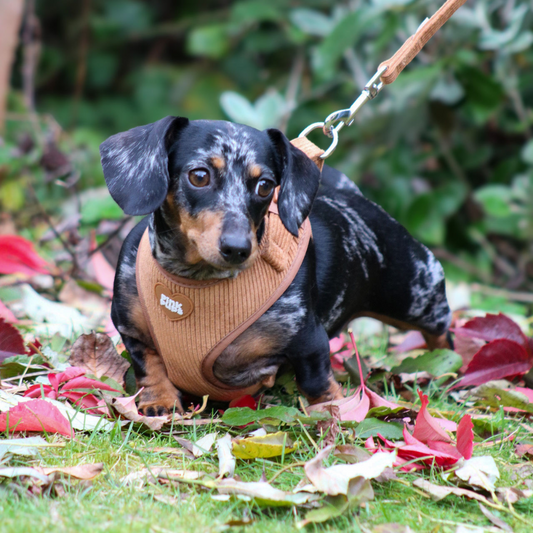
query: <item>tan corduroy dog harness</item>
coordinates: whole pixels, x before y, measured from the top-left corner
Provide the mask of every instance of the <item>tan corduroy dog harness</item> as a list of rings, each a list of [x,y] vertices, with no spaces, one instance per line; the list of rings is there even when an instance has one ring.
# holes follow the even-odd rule
[[[295,277],[305,256],[311,234],[311,224],[307,218],[300,228],[298,238],[286,231],[279,217],[276,202],[272,203],[264,220],[265,228],[260,244],[258,256],[251,266],[232,279],[214,279],[201,281],[175,276],[165,271],[152,256],[147,229],[141,240],[138,251],[136,267],[137,285],[144,316],[158,352],[164,361],[170,381],[180,390],[196,396],[209,395],[212,400],[230,401],[243,395],[256,393],[261,388],[261,383],[245,389],[230,387],[219,381],[213,374],[213,366],[218,356],[280,298]],[[304,138],[292,142],[309,156],[321,167],[321,151]]]

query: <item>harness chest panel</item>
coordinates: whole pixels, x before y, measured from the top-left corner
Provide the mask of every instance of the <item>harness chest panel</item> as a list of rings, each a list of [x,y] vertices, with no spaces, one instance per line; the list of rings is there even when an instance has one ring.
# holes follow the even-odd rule
[[[213,373],[213,366],[216,359],[237,337],[251,325],[277,301],[296,276],[305,255],[311,234],[310,222],[306,218],[299,231],[299,236],[295,237],[286,230],[277,213],[277,206],[273,203],[265,218],[265,230],[259,246],[259,254],[251,266],[232,279],[198,281],[174,276],[163,270],[152,255],[147,229],[141,240],[137,256],[136,273],[139,295],[145,317],[158,352],[164,361],[169,378],[178,389],[197,396],[209,395],[212,400],[228,401],[246,394],[254,394],[260,389],[261,383],[245,389],[229,387],[218,380]]]

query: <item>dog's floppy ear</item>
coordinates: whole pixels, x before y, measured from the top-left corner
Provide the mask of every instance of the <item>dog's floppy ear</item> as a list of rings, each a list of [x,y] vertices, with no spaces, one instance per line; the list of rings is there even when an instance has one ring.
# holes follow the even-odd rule
[[[309,214],[320,184],[320,172],[316,165],[300,150],[291,144],[282,132],[276,129],[270,129],[266,131],[275,146],[279,155],[281,168],[280,189],[278,201],[278,209],[281,221],[290,233],[297,237],[299,227]]]
[[[101,160],[106,183],[113,198],[127,215],[143,215],[151,213],[162,204],[167,194],[169,182],[168,161],[168,149],[177,136],[176,134],[190,122],[185,118],[168,116],[154,123],[134,128],[112,136],[100,145]]]

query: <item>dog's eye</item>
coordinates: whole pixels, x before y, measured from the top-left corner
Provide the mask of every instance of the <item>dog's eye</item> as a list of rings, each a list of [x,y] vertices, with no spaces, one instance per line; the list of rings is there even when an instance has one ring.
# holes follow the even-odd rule
[[[256,186],[256,190],[255,191],[257,195],[263,198],[265,198],[269,196],[273,190],[275,186],[275,183],[269,180],[264,179],[260,179],[257,184]]]
[[[207,170],[201,169],[194,169],[189,172],[189,180],[192,185],[199,188],[207,186],[210,182],[210,176]]]

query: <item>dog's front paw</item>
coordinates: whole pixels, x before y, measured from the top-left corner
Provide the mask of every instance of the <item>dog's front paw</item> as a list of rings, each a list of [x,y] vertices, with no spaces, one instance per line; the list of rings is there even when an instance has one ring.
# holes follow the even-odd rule
[[[328,381],[329,385],[327,389],[323,393],[318,396],[311,396],[304,393],[310,405],[312,405],[338,400],[344,399],[344,394],[343,394],[341,385],[331,376],[330,376]]]
[[[179,391],[169,383],[166,387],[160,385],[156,387],[145,387],[140,394],[140,398],[138,408],[139,413],[149,417],[158,416],[164,416],[174,413],[183,413],[184,411],[181,402]]]

